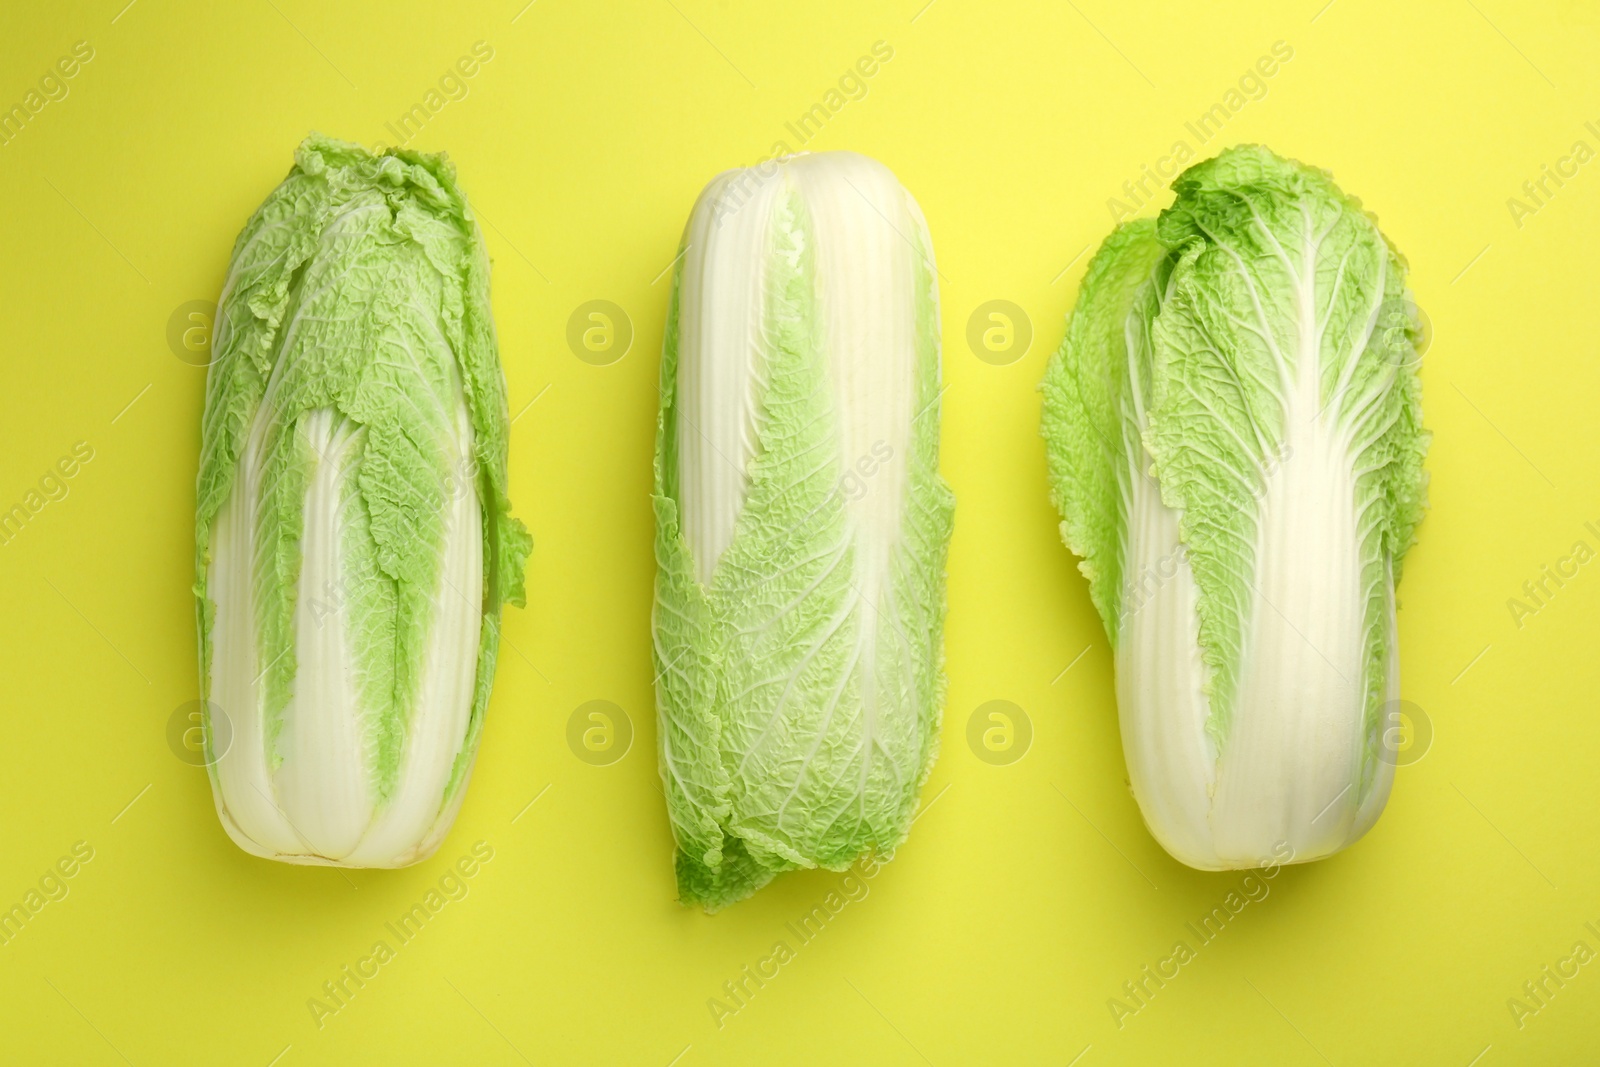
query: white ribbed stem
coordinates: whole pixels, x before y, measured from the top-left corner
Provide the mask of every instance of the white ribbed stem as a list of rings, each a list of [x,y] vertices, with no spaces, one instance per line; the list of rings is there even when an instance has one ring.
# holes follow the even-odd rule
[[[1360,782],[1365,749],[1364,626],[1353,464],[1333,418],[1319,411],[1317,362],[1306,357],[1294,375],[1281,452],[1264,479],[1237,697],[1220,754],[1203,729],[1208,710],[1198,646],[1197,588],[1187,562],[1165,563],[1178,555],[1177,514],[1161,503],[1151,479],[1137,478],[1131,495],[1127,611],[1122,623],[1117,658],[1118,698],[1130,777],[1147,824],[1165,849],[1190,866],[1206,869],[1250,868],[1272,859],[1286,843],[1298,863],[1340,851],[1371,827],[1386,801],[1395,768],[1381,759],[1364,796]],[[1390,700],[1398,694],[1398,656],[1391,594],[1387,691]],[[1139,582],[1159,569],[1172,575],[1145,592]]]
[[[817,291],[839,443],[837,459],[845,472],[868,460],[872,473],[861,492],[844,495],[861,552],[875,551],[880,557],[858,559],[859,572],[868,583],[887,573],[887,552],[897,538],[905,496],[916,379],[915,256],[914,240],[931,249],[925,220],[892,172],[874,160],[848,151],[798,156],[747,170],[726,172],[706,187],[690,218],[679,290],[678,455],[682,529],[702,583],[707,584],[730,542],[749,487],[749,464],[755,454],[767,340],[763,335],[774,206],[780,197],[798,194],[810,221]],[[864,598],[875,599],[877,588],[859,588]]]
[[[379,805],[375,709],[363,708],[350,636],[360,623],[350,599],[351,583],[359,579],[346,571],[345,521],[362,434],[326,409],[307,413],[300,426],[313,457],[304,509],[301,570],[293,624],[297,669],[276,745],[277,769],[266,742],[265,675],[257,638],[255,585],[262,565],[253,535],[261,489],[262,447],[271,416],[268,402],[260,407],[227,504],[216,519],[207,589],[217,606],[212,633],[211,699],[229,719],[233,742],[214,766],[219,814],[231,837],[249,853],[292,862],[391,867],[416,862],[436,848],[464,793],[464,784],[447,807],[442,796],[468,728],[482,619],[483,580],[481,511],[473,480],[458,477],[470,468],[473,438],[465,403],[458,397],[446,450],[455,492],[446,502],[442,573],[428,627],[421,684],[414,705],[402,710],[405,731],[395,792]]]

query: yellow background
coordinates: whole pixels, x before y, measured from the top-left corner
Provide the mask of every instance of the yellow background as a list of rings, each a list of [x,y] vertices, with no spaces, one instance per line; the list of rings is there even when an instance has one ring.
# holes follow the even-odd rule
[[[0,553],[0,906],[10,907],[78,840],[95,856],[0,954],[0,1058],[16,1063],[293,1065],[366,1063],[739,1064],[1575,1064],[1600,1062],[1600,962],[1590,963],[1519,1030],[1505,1002],[1582,940],[1600,951],[1600,745],[1600,564],[1590,563],[1519,627],[1506,602],[1580,540],[1600,549],[1600,371],[1595,338],[1600,162],[1590,162],[1519,228],[1505,202],[1581,138],[1600,149],[1600,14],[1579,2],[1313,0],[1172,6],[1171,16],[1114,2],[736,4],[720,0],[412,5],[99,0],[9,7],[0,18],[0,103],[18,102],[77,40],[95,56],[0,154],[4,374],[0,397],[0,509],[19,502],[78,440],[95,456]],[[1206,147],[1254,140],[1332,170],[1411,260],[1413,287],[1436,332],[1423,366],[1433,502],[1400,590],[1403,691],[1434,723],[1432,751],[1401,772],[1387,813],[1365,840],[1336,858],[1286,871],[1120,1030],[1106,1004],[1240,880],[1181,868],[1149,838],[1125,785],[1106,642],[1047,501],[1035,386],[1119,192],[1280,40],[1295,54]],[[205,775],[168,750],[167,720],[197,689],[191,575],[193,487],[204,376],[167,346],[168,316],[188,300],[216,299],[233,239],[311,129],[371,144],[479,39],[495,56],[411,143],[449,151],[483,218],[513,413],[511,496],[535,535],[527,610],[512,611],[476,775],[456,828],[433,860],[400,873],[296,868],[247,857],[219,828]],[[706,1003],[839,881],[825,871],[793,875],[712,919],[674,903],[669,830],[656,782],[649,631],[652,567],[648,482],[668,266],[694,195],[716,171],[762,158],[877,40],[895,55],[805,148],[853,148],[889,163],[926,210],[944,280],[944,470],[959,499],[949,571],[949,706],[926,811],[896,861],[719,1030]],[[306,1004],[480,838],[495,859],[320,1030]],[[616,702],[637,726],[633,749],[610,767],[582,763],[564,740],[570,713],[593,698]],[[964,340],[972,309],[997,298],[1026,308],[1036,336],[1024,359],[1002,367],[979,361]],[[637,335],[619,363],[593,367],[566,347],[568,315],[593,298],[625,307]],[[968,716],[992,699],[1013,700],[1031,717],[1032,749],[1008,767],[981,763],[965,742]]]

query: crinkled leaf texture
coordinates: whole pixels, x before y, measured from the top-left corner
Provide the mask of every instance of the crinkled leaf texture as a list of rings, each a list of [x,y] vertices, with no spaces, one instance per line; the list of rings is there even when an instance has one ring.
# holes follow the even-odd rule
[[[712,911],[748,896],[781,871],[805,866],[842,870],[865,852],[889,853],[906,839],[921,784],[935,760],[943,696],[942,645],[945,564],[954,497],[938,474],[939,352],[937,292],[928,230],[915,203],[885,166],[851,153],[826,153],[725,173],[707,187],[689,220],[664,343],[655,489],[658,571],[654,624],[661,771],[676,842],[679,898]]]
[[[1052,495],[1115,652],[1120,718],[1130,777],[1146,822],[1167,851],[1191,866],[1215,870],[1318,858],[1347,846],[1369,829],[1386,803],[1394,768],[1385,707],[1399,695],[1394,588],[1426,503],[1416,325],[1405,284],[1405,263],[1357,201],[1340,191],[1326,173],[1245,145],[1190,168],[1175,181],[1176,201],[1155,220],[1129,222],[1110,235],[1089,266],[1066,337],[1041,386]]]
[[[489,303],[487,255],[470,209],[445,158],[395,150],[375,157],[358,146],[312,135],[297,150],[295,166],[238,236],[219,304],[206,394],[197,495],[195,576],[203,694],[229,721],[227,749],[208,752],[219,815],[230,836],[248,852],[289,862],[394,867],[431,855],[454,819],[472,764],[492,682],[503,603],[523,604],[523,566],[531,541],[507,501],[508,409]]]

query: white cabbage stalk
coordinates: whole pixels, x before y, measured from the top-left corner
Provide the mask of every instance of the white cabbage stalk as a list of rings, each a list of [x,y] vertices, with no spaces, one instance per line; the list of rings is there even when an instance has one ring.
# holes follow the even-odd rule
[[[842,869],[864,853],[891,851],[906,838],[920,785],[932,768],[940,720],[944,567],[954,500],[938,474],[939,343],[937,293],[929,233],[916,204],[887,168],[858,154],[840,152],[795,157],[721,175],[702,194],[687,225],[664,348],[656,498],[659,573],[654,623],[662,773],[678,849],[676,865],[681,899],[713,910],[749,895],[782,870],[800,867]]]
[[[464,797],[492,680],[502,602],[521,603],[521,574],[529,540],[505,502],[507,413],[487,294],[487,260],[468,208],[443,158],[404,153],[373,158],[358,147],[312,137],[297,152],[297,167],[256,213],[238,240],[219,307],[205,413],[196,520],[203,693],[213,709],[207,752],[219,817],[231,838],[249,853],[286,862],[396,868],[424,859],[438,847]]]
[[[1341,193],[1326,174],[1249,145],[1193,167],[1175,182],[1176,202],[1158,218],[1126,224],[1106,240],[1087,272],[1065,341],[1046,374],[1044,429],[1064,540],[1078,555],[1113,647],[1123,742],[1132,788],[1151,832],[1173,857],[1200,869],[1247,868],[1291,852],[1298,863],[1347,847],[1371,827],[1387,802],[1396,761],[1385,740],[1385,708],[1400,693],[1394,588],[1423,509],[1425,432],[1421,429],[1415,342],[1402,261],[1357,202]]]

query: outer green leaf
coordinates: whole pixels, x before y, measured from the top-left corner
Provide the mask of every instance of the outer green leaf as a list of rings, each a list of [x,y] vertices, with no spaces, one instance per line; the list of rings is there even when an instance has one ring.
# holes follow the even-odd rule
[[[502,603],[523,603],[523,566],[531,540],[510,513],[506,490],[508,416],[488,298],[488,263],[474,218],[444,158],[397,150],[375,158],[356,146],[313,135],[296,152],[296,166],[240,232],[219,306],[207,392],[197,493],[195,593],[198,601],[203,691],[210,696],[219,671],[234,679],[259,669],[263,692],[225,711],[266,762],[246,772],[269,807],[315,802],[279,776],[286,708],[317,699],[299,660],[306,647],[323,648],[354,686],[372,802],[380,811],[394,797],[413,715],[431,667],[430,640],[442,597],[463,595],[447,566],[447,527],[464,493],[480,513],[482,581],[471,580],[477,665],[466,731],[443,757],[450,761],[439,808],[449,812],[472,761],[492,678]],[[220,515],[239,493],[239,516],[253,516],[247,551],[251,582],[236,588],[251,601],[254,636],[226,663],[214,662],[213,534]],[[336,616],[339,636],[308,646],[305,634],[307,598]],[[244,840],[252,836],[221,799],[235,772],[229,757],[212,769],[225,822]],[[337,588],[304,587],[307,543],[317,544],[316,573],[338,573]],[[330,521],[329,543],[312,525]],[[271,853],[295,846],[254,843]]]
[[[1226,737],[1239,683],[1267,475],[1279,469],[1293,474],[1308,464],[1308,440],[1290,440],[1289,424],[1331,423],[1355,480],[1366,656],[1363,679],[1372,746],[1386,680],[1388,589],[1422,514],[1421,460],[1427,443],[1421,432],[1414,349],[1377,327],[1379,317],[1405,300],[1404,264],[1354,198],[1346,197],[1324,172],[1280,159],[1264,148],[1248,145],[1192,167],[1174,185],[1179,199],[1160,217],[1159,236],[1180,258],[1173,293],[1153,329],[1160,356],[1149,440],[1166,501],[1183,512],[1181,531],[1200,587],[1201,635],[1212,695],[1210,730],[1219,741]],[[1301,467],[1293,466],[1296,443],[1302,447]]]
[[[937,473],[938,319],[929,248],[918,217],[908,237],[886,236],[877,217],[858,248],[871,265],[905,255],[900,240],[913,241],[910,272],[889,306],[867,310],[891,325],[904,313],[912,336],[904,372],[893,370],[896,353],[865,353],[862,375],[905,373],[906,381],[887,380],[873,413],[874,393],[840,384],[839,339],[825,298],[820,259],[844,251],[847,230],[819,227],[809,207],[834,195],[849,197],[844,214],[861,211],[841,174],[864,186],[888,176],[876,163],[811,156],[792,181],[781,169],[749,202],[739,198],[736,176],[724,176],[704,197],[685,240],[707,239],[726,211],[761,212],[748,249],[761,249],[747,265],[759,280],[747,452],[698,447],[702,471],[681,451],[677,442],[724,439],[686,414],[680,390],[685,376],[681,313],[676,296],[663,358],[662,417],[657,466],[658,559],[656,641],[662,772],[677,841],[680,898],[714,910],[749,895],[786,868],[821,866],[841,871],[863,853],[892,851],[906,838],[920,785],[932,767],[940,718],[944,561],[954,503]],[[721,545],[715,534],[685,534],[685,511],[707,526],[737,514],[719,558],[699,558],[689,544]],[[689,255],[682,270],[724,271],[736,252],[722,249],[704,260]],[[705,376],[738,369],[697,351],[694,387],[704,388]],[[863,455],[862,426],[897,426]],[[744,285],[736,260],[719,285]],[[871,493],[890,494],[868,508],[860,500]]]
[[[1118,698],[1130,777],[1148,825],[1169,851],[1191,865],[1213,869],[1317,858],[1350,844],[1372,825],[1387,798],[1394,760],[1382,761],[1384,706],[1399,695],[1394,585],[1423,509],[1425,433],[1421,429],[1415,337],[1402,261],[1367,214],[1323,173],[1248,145],[1192,167],[1173,184],[1178,198],[1154,223],[1133,223],[1112,234],[1091,265],[1065,340],[1044,381],[1044,435],[1064,539],[1078,553],[1116,654]]]
[[[1156,238],[1154,220],[1139,220],[1121,226],[1109,236],[1088,265],[1078,305],[1069,317],[1065,341],[1047,368],[1043,384],[1043,425],[1053,502],[1063,516],[1060,534],[1080,560],[1079,568],[1090,583],[1091,596],[1115,648],[1126,594],[1126,531],[1133,479],[1148,476],[1142,436],[1153,395],[1150,330],[1172,266],[1168,250]]]

